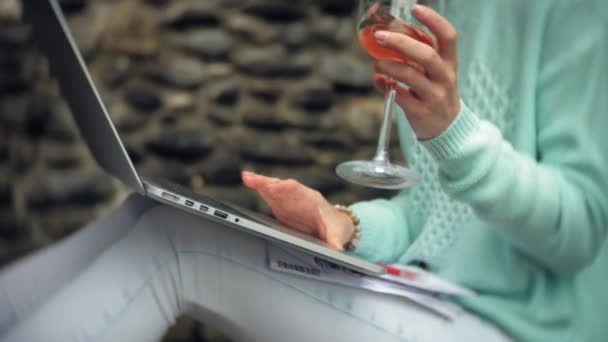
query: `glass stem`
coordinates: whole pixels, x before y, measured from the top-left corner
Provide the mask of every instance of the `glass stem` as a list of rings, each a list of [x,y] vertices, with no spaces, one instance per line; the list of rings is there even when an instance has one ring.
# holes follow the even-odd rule
[[[395,83],[392,78],[388,79],[389,90],[385,96],[384,115],[379,137],[378,144],[374,160],[375,161],[389,163],[389,154],[388,154],[391,136],[391,129],[392,125],[396,93],[396,88]]]

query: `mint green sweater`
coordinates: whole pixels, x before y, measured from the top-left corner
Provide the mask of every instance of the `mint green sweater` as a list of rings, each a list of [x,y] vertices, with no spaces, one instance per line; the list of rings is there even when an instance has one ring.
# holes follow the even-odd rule
[[[425,261],[433,272],[476,290],[480,297],[461,301],[468,309],[493,322],[516,340],[533,341],[608,341],[608,248],[604,243],[608,228],[608,35],[602,6],[605,0],[448,0],[434,6],[455,25],[459,32],[459,89],[464,106],[457,118],[443,134],[433,140],[416,143],[402,114],[398,117],[402,147],[411,166],[422,176],[422,184],[391,199],[359,203],[351,206],[361,220],[362,239],[355,253],[371,261],[398,262]]]

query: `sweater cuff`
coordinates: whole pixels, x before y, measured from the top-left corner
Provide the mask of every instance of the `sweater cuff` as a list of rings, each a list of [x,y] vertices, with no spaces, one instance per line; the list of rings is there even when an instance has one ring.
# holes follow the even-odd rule
[[[409,236],[406,224],[405,219],[402,215],[396,212],[391,202],[386,200],[376,200],[368,202],[362,202],[354,204],[350,207],[360,220],[361,238],[357,244],[353,254],[371,262],[384,262],[388,263],[395,262],[404,252],[409,242]]]
[[[381,238],[378,229],[374,229],[375,226],[374,217],[377,217],[377,211],[375,210],[373,205],[369,205],[363,202],[352,205],[350,208],[356,215],[360,222],[359,226],[361,233],[361,237],[353,253],[358,256],[366,260],[371,260],[375,259],[379,239]]]
[[[480,121],[475,114],[474,115],[465,104],[461,102],[461,110],[457,117],[445,131],[438,136],[432,139],[420,142],[431,154],[437,162],[452,158],[458,155],[467,141],[473,133],[479,129]]]

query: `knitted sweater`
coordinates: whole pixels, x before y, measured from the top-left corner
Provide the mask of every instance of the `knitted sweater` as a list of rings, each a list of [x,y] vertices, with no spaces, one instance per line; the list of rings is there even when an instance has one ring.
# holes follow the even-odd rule
[[[445,132],[430,141],[416,142],[402,112],[398,116],[401,144],[410,166],[423,178],[421,184],[389,200],[382,199],[354,204],[352,208],[361,220],[362,238],[355,253],[369,261],[400,262],[425,261],[433,272],[476,290],[481,296],[461,301],[466,308],[493,322],[517,340],[536,341],[604,341],[608,339],[608,295],[604,283],[608,278],[608,248],[604,243],[608,228],[608,57],[608,35],[601,0],[455,0],[440,2],[437,7],[459,30],[459,86],[463,107],[457,118]]]

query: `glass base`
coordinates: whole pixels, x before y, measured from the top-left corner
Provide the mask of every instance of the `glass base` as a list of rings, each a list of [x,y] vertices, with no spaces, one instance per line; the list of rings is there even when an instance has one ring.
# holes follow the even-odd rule
[[[336,173],[342,178],[352,183],[368,187],[383,189],[398,190],[408,188],[414,186],[420,182],[420,177],[406,167],[391,164],[387,162],[377,161],[351,161],[340,164],[336,169]]]

